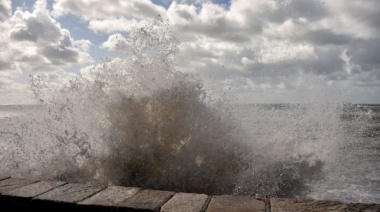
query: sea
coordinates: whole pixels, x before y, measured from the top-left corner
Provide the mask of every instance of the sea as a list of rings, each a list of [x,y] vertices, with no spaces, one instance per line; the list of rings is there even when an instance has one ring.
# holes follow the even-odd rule
[[[320,106],[316,107],[303,104],[241,104],[228,107],[229,117],[238,128],[240,141],[232,141],[232,145],[219,145],[214,142],[229,142],[235,130],[221,125],[214,128],[207,125],[223,123],[215,120],[205,125],[214,133],[224,134],[220,137],[197,132],[183,130],[187,127],[194,128],[195,121],[186,122],[190,126],[181,126],[182,122],[178,122],[173,125],[169,121],[161,123],[173,127],[173,131],[166,128],[167,133],[147,132],[158,126],[150,126],[139,118],[131,118],[141,130],[117,120],[119,128],[128,127],[133,129],[123,129],[124,133],[140,134],[136,137],[125,135],[111,138],[102,138],[108,140],[100,146],[90,140],[90,134],[74,128],[62,125],[65,116],[58,117],[49,106],[43,105],[0,105],[0,132],[1,172],[22,177],[36,177],[50,179],[60,179],[76,182],[98,181],[122,185],[190,192],[200,192],[214,194],[239,194],[260,197],[308,198],[349,202],[380,203],[380,105],[372,104],[351,104]],[[110,148],[111,154],[126,154],[122,157],[116,157],[116,160],[125,160],[124,169],[116,169],[115,161],[104,162],[110,153],[103,153],[100,149],[107,149],[107,142],[119,142],[120,137],[131,143],[127,145],[117,145],[117,150]],[[158,147],[148,142],[171,142],[172,137],[181,140],[177,146]],[[243,151],[236,148],[237,143],[244,143],[243,157],[237,159],[233,151]],[[196,134],[215,140],[209,143],[202,139],[197,144],[192,139],[199,139]],[[92,159],[99,156],[97,163],[86,166],[85,158]],[[170,113],[159,114],[171,117],[172,121],[178,119]],[[204,165],[205,169],[216,169],[214,173],[199,169]],[[101,170],[108,170],[109,175],[103,173],[103,178],[99,177]],[[162,154],[177,155],[169,157],[164,162]],[[139,170],[133,164],[143,166],[144,170]],[[215,189],[221,185],[225,185],[226,189]],[[161,157],[160,162],[148,163],[157,159]],[[220,168],[226,166],[243,166],[239,168],[234,167]],[[141,116],[141,111],[135,111],[137,116]],[[186,142],[196,144],[192,148]],[[137,157],[131,161],[125,157]],[[181,118],[187,119],[187,115],[182,114]],[[137,139],[146,139],[152,141],[146,142]],[[57,126],[51,126],[53,119]],[[218,151],[206,150],[212,147]],[[142,147],[145,145],[153,145],[153,147]],[[155,116],[151,112],[145,115]],[[114,129],[112,133],[121,133]],[[177,152],[187,147],[182,153]],[[127,177],[136,178],[128,181]],[[191,113],[195,110],[187,108]],[[124,115],[132,111],[124,111]],[[194,117],[198,114],[188,114]],[[226,147],[232,150],[222,150]],[[241,163],[236,160],[246,160]],[[179,134],[187,132],[185,136]],[[223,155],[218,157],[213,154]],[[187,181],[182,178],[192,179]]]

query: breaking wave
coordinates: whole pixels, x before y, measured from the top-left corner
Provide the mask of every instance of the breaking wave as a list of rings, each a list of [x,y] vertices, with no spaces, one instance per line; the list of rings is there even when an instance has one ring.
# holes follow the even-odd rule
[[[345,136],[339,120],[343,105],[338,101],[319,101],[306,104],[278,105],[236,105],[223,99],[212,99],[204,88],[200,76],[181,72],[175,64],[174,59],[180,45],[168,23],[159,18],[134,29],[127,40],[121,37],[117,46],[125,55],[84,70],[82,74],[65,85],[58,88],[54,88],[46,84],[43,78],[36,76],[32,78],[32,87],[40,106],[27,115],[10,118],[1,129],[2,141],[1,172],[16,175],[81,182],[96,181],[102,183],[156,189],[213,194],[242,194],[260,197],[303,197],[309,192],[313,181],[323,178],[325,163],[333,159],[335,151]]]

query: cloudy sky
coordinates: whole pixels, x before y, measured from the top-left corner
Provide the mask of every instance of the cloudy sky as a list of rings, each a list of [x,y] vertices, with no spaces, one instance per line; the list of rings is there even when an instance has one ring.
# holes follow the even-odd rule
[[[179,55],[180,71],[198,73],[203,78],[206,88],[215,93],[226,93],[240,102],[298,102],[311,97],[319,98],[321,94],[356,103],[380,103],[380,8],[378,0],[209,0],[110,0],[0,0],[0,104],[18,104],[31,102],[30,75],[42,75],[48,82],[61,83],[75,76],[87,67],[117,56],[114,49],[115,38],[127,37],[132,27],[160,15],[171,23],[183,47]]]

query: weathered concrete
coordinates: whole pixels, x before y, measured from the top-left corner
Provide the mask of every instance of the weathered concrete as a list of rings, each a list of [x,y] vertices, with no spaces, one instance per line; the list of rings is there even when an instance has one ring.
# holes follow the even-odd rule
[[[350,203],[352,204],[348,204],[349,211],[352,212],[380,212],[380,204],[372,204],[354,203]]]
[[[26,185],[32,184],[32,183],[36,182],[35,180],[31,180],[15,178],[9,178],[0,181],[0,194],[4,193],[5,192],[10,191],[14,189],[22,187]]]
[[[47,200],[59,202],[74,203],[75,203],[79,202],[83,200],[104,189],[106,187],[102,186],[95,185],[73,184],[66,184],[66,185],[56,188],[35,198],[37,200]]]
[[[56,188],[32,199],[31,204],[31,209],[38,211],[44,211],[48,212],[53,211],[59,211],[65,212],[70,211],[85,211],[79,207],[77,203],[97,193],[105,188],[104,186],[85,184],[67,184]]]
[[[135,194],[140,190],[140,188],[132,187],[128,187],[112,186],[98,193],[83,201],[78,203],[78,204],[83,205],[104,206],[111,206],[113,207],[129,198]]]
[[[6,179],[10,178],[10,176],[6,175],[1,175],[0,177],[0,181]]]
[[[106,188],[98,185],[70,184],[58,181],[44,181],[38,182],[31,180],[12,178],[0,180],[0,212],[27,211],[59,211],[57,212],[78,211],[82,212],[91,211],[163,211],[167,212],[174,211],[202,211],[211,212],[215,211],[219,212],[228,211],[264,211],[268,212],[307,211],[341,211],[354,212],[358,211],[371,212],[380,212],[380,204],[346,203],[331,201],[316,200],[284,199],[273,198],[269,199],[256,199],[244,196],[240,196],[224,195],[211,197],[204,194],[182,193],[177,193],[168,191],[148,190],[142,190],[139,188],[131,188],[115,186]]]
[[[40,181],[42,182],[37,182],[33,184],[30,184],[4,193],[1,195],[13,196],[18,197],[31,198],[47,192],[53,189],[63,185],[67,183],[66,182],[58,181]]]
[[[207,212],[257,212],[261,211],[259,212],[265,212],[265,203],[262,201],[244,196],[220,195],[222,196],[216,196],[212,197],[211,201],[207,209]]]
[[[126,200],[126,201],[119,204],[119,211],[137,211],[141,210],[152,211],[160,211],[161,206],[169,200],[175,193],[173,192],[166,191],[152,190],[142,190]]]
[[[204,194],[184,193],[177,193],[166,203],[162,206],[161,211],[166,212],[173,212],[182,211],[193,212],[197,212],[201,211],[206,202],[208,196]]]
[[[345,205],[339,202],[329,201],[308,200],[292,199],[278,199],[272,198],[271,200],[270,198],[271,210],[273,212],[278,212],[309,211],[317,212],[334,211],[338,212],[342,211],[348,211],[348,209],[347,205]]]
[[[55,188],[66,184],[66,182],[54,181],[41,181],[43,182],[38,182],[21,187],[5,192],[1,196],[0,205],[7,205],[4,207],[0,211],[26,211],[30,210],[31,206],[31,198],[39,195],[49,191]]]

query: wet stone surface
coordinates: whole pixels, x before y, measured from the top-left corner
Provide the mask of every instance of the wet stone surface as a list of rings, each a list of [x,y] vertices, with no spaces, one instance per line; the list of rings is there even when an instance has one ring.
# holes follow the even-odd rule
[[[140,210],[155,211],[159,211],[162,206],[165,203],[176,193],[167,191],[151,190],[142,190],[118,205],[119,206],[118,211],[136,211]]]
[[[37,181],[23,179],[13,178],[7,178],[9,179],[1,180],[0,183],[0,192],[1,194],[18,188],[31,184],[36,182]]]
[[[3,195],[14,196],[20,197],[31,198],[39,195],[49,191],[53,189],[63,185],[67,183],[59,181],[58,181],[43,181],[32,184],[31,184],[3,193]]]
[[[348,207],[342,203],[338,202],[328,201],[308,200],[292,199],[277,199],[271,198],[273,199],[270,199],[271,206],[271,210],[272,212],[305,211],[323,212],[328,211],[334,211],[338,212],[343,211],[348,211]]]
[[[5,175],[0,175],[0,181],[6,179],[11,178],[9,176]]]
[[[135,194],[140,190],[140,188],[132,187],[128,187],[112,186],[102,191],[79,203],[81,205],[90,205],[111,206],[115,206],[129,198]]]
[[[245,196],[222,195],[210,197],[204,194],[186,193],[177,193],[168,191],[150,190],[139,190],[141,188],[113,186],[106,188],[102,186],[90,184],[69,184],[59,181],[38,181],[14,178],[7,178],[0,181],[0,212],[17,211],[54,211],[58,212],[77,211],[84,212],[89,211],[93,212],[100,211],[161,211],[165,212],[178,211],[204,211],[211,212],[215,211],[220,212],[226,211],[230,212],[259,211],[275,212],[302,211],[311,211],[315,212],[334,211],[338,212],[342,211],[353,212],[359,211],[368,212],[380,212],[380,204],[354,203],[346,203],[330,201],[299,199],[283,199],[279,198],[263,199],[256,199]]]
[[[201,211],[208,197],[207,195],[203,194],[183,193],[177,193],[166,203],[162,206],[161,211],[166,212],[187,211]]]
[[[368,212],[379,212],[380,210],[380,204],[369,204],[357,203],[355,204],[348,204],[349,211],[354,211],[352,212],[357,211]]]
[[[259,212],[260,211],[265,212],[265,204],[263,201],[254,199],[244,196],[220,195],[222,196],[216,196],[212,197],[211,201],[206,211],[209,212],[249,212],[247,211],[254,212]]]
[[[76,203],[85,199],[104,189],[106,187],[93,185],[75,184],[66,184],[66,185],[56,188],[35,198],[37,200],[47,200],[59,202],[74,203]]]

